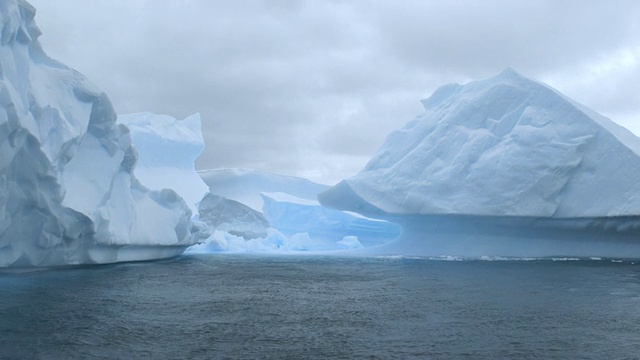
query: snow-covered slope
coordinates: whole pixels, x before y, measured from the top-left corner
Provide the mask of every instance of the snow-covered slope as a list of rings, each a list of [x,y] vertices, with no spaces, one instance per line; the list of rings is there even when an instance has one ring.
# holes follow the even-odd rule
[[[624,128],[572,101],[547,86],[519,75],[510,68],[496,77],[463,85],[453,84],[441,87],[429,98],[423,101],[425,112],[403,128],[389,135],[385,142],[362,171],[354,177],[340,183],[320,196],[321,203],[337,208],[377,214],[445,214],[491,216],[549,217],[558,218],[626,216],[640,214],[640,140]]]
[[[329,188],[328,186],[316,183],[306,179],[292,176],[281,175],[252,169],[234,168],[232,169],[216,169],[200,171],[199,174],[208,186],[211,193],[242,203],[258,211],[262,211],[263,200],[260,194],[263,192],[284,192],[300,198],[315,200],[317,199],[317,194]]]
[[[158,115],[145,112],[118,116],[118,123],[126,125],[130,129],[132,142],[138,154],[138,159],[134,172],[135,177],[146,187],[152,190],[173,189],[184,199],[194,215],[198,215],[197,204],[208,191],[208,187],[197,174],[194,163],[203,151],[205,146],[201,131],[201,122],[199,113],[192,115],[181,121],[167,115]]]
[[[131,145],[129,130],[124,126],[116,124],[116,115],[107,96],[88,82],[84,76],[47,56],[36,39],[41,33],[34,22],[35,9],[23,0],[0,0],[0,267],[45,266],[152,259],[175,255],[194,242],[191,232],[190,211],[181,198],[172,190],[150,191],[140,184],[132,174],[136,161],[136,154]]]

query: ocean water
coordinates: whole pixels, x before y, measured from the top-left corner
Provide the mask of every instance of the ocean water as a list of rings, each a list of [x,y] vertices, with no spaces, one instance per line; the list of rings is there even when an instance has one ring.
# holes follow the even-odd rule
[[[557,358],[632,359],[640,357],[640,263],[603,260],[457,261],[399,258],[360,258],[305,256],[279,256],[190,255],[159,262],[136,263],[0,275],[0,359],[86,359],[91,358],[136,359],[301,359],[324,358],[408,359],[451,358],[493,359],[500,358]]]

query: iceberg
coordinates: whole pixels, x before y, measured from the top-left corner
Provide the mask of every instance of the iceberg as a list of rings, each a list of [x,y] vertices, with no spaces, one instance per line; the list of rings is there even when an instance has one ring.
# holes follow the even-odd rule
[[[326,242],[325,248],[341,248],[346,244],[358,242],[356,246],[348,246],[349,248],[371,246],[388,243],[400,235],[401,230],[398,225],[384,220],[369,218],[356,213],[341,211],[324,207],[316,200],[302,199],[286,193],[263,193],[264,204],[263,212],[270,225],[286,236],[292,236],[299,233],[307,233],[311,239]]]
[[[0,267],[54,266],[157,259],[177,255],[198,240],[191,222],[191,211],[182,198],[173,190],[150,191],[134,177],[137,155],[131,144],[130,132],[126,126],[116,123],[116,115],[108,97],[88,82],[84,76],[47,56],[37,40],[40,32],[34,21],[35,9],[24,0],[2,0],[0,7]]]
[[[624,128],[543,84],[522,76],[510,68],[495,77],[462,85],[454,84],[442,86],[423,102],[425,112],[399,130],[391,133],[362,171],[319,195],[320,202],[327,206],[397,221],[403,225],[403,234],[396,242],[378,250],[383,252],[431,255],[474,256],[547,256],[564,255],[589,256],[640,257],[640,140]]]
[[[400,232],[400,227],[387,221],[368,218],[359,214],[340,211],[324,207],[317,202],[317,195],[330,187],[301,178],[248,169],[216,169],[199,172],[203,179],[210,187],[210,193],[200,202],[200,219],[209,225],[211,236],[202,244],[190,248],[189,252],[321,252],[353,249],[384,244],[396,238]]]

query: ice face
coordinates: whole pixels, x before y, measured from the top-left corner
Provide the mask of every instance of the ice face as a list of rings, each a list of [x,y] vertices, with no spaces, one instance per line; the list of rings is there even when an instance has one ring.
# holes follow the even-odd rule
[[[146,187],[152,190],[172,189],[178,193],[185,201],[194,215],[198,214],[197,204],[208,191],[208,187],[197,174],[194,163],[204,149],[204,142],[201,131],[201,122],[199,113],[192,115],[181,121],[167,115],[158,115],[145,112],[125,115],[119,115],[117,122],[127,126],[131,133],[131,139],[138,154],[138,159],[134,172],[135,177]]]
[[[399,130],[389,135],[384,144],[360,173],[320,195],[321,203],[341,209],[373,214],[395,214],[503,216],[520,216],[566,218],[640,215],[640,141],[624,128],[568,99],[549,87],[521,76],[509,69],[496,77],[463,85],[454,84],[441,87],[429,98],[423,101],[425,112]]]
[[[128,127],[116,124],[116,115],[107,96],[92,85],[79,73],[46,56],[37,40],[40,32],[34,22],[35,9],[24,1],[0,0],[0,267],[48,266],[150,259],[176,255],[195,242],[190,221],[191,212],[180,197],[172,190],[150,191],[139,183],[132,174],[136,161],[136,154],[132,147]]]

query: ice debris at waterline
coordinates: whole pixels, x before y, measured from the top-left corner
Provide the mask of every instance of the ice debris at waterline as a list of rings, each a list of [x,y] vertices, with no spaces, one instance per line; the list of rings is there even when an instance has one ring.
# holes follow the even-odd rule
[[[23,0],[0,0],[0,189],[0,267],[50,266],[154,259],[176,255],[195,242],[190,221],[191,212],[183,200],[172,190],[148,191],[133,175],[136,164],[136,151],[132,148],[128,127],[116,124],[116,115],[107,96],[88,82],[84,76],[47,56],[37,40],[40,32],[34,21],[35,9]]]
[[[338,209],[355,211],[398,221],[403,225],[402,238],[376,252],[465,256],[545,256],[562,255],[579,256],[640,257],[640,140],[623,127],[562,95],[548,86],[521,76],[510,68],[495,77],[462,85],[454,84],[442,86],[423,102],[425,112],[399,130],[390,134],[382,146],[361,172],[319,195],[321,203]]]
[[[189,252],[323,252],[349,250],[387,243],[396,238],[400,231],[399,226],[389,222],[365,217],[357,214],[339,211],[323,207],[317,201],[317,194],[329,187],[302,178],[280,175],[262,171],[247,169],[218,169],[199,172],[201,176],[210,187],[210,193],[199,204],[200,219],[210,226],[212,235],[202,244],[189,248]]]

